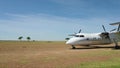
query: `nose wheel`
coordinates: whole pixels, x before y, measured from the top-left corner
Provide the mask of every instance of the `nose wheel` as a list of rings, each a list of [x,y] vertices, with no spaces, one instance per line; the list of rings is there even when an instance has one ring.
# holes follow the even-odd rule
[[[72,47],[72,49],[76,49],[77,48],[73,45],[71,45]]]

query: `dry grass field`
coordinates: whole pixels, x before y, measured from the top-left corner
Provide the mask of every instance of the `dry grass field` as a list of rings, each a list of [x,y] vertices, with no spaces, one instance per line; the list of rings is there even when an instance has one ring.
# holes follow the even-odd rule
[[[0,68],[120,68],[120,50],[116,50],[111,47],[115,46],[113,44],[109,45],[105,45],[101,46],[100,45],[92,47],[87,48],[82,46],[77,49],[70,49],[72,48],[68,45],[65,45],[65,42],[41,42],[35,41],[35,42],[17,41],[1,41],[0,44]]]

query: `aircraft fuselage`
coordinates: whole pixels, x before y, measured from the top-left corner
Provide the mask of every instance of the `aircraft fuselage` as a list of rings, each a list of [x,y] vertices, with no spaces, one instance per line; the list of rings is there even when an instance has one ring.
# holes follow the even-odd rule
[[[110,44],[111,42],[111,40],[107,38],[103,37],[100,36],[101,33],[93,33],[95,34],[89,33],[91,34],[85,33],[77,33],[79,34],[75,34],[77,35],[69,39],[66,43],[66,44],[71,45],[93,45],[106,44]]]

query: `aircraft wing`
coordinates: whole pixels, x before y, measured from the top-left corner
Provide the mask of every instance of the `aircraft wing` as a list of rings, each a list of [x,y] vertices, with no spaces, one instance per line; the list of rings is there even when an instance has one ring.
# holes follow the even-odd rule
[[[120,23],[120,22],[115,22],[117,23],[112,23],[109,25],[119,25]]]
[[[117,23],[112,23],[109,25],[118,25],[117,32],[120,31],[120,22],[115,22]]]

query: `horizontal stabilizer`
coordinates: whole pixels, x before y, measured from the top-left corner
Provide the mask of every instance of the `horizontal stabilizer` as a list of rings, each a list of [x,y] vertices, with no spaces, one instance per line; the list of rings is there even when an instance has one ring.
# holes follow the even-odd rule
[[[120,22],[115,22],[117,23],[112,23],[109,25],[120,25]]]

